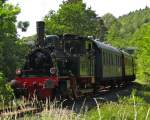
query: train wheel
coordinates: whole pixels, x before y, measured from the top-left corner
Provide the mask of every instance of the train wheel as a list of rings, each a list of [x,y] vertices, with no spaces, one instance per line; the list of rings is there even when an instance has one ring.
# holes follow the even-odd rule
[[[61,91],[59,87],[57,87],[53,89],[53,93],[54,99],[58,100],[58,101],[62,99],[63,98],[61,94]]]
[[[121,86],[121,82],[119,80],[117,83],[117,87],[120,88]]]
[[[116,87],[116,82],[112,82],[110,85],[110,89],[115,89]]]

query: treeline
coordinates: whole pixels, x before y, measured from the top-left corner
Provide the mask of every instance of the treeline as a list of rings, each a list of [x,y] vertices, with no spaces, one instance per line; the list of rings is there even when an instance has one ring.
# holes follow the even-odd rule
[[[109,41],[116,40],[133,40],[133,39],[135,36],[135,32],[139,30],[143,25],[150,23],[150,16],[149,11],[150,13],[150,8],[146,7],[144,8],[146,9],[143,9],[137,10],[126,15],[120,16],[118,19],[113,16],[113,15],[108,13],[108,14],[105,15],[101,18],[105,21],[104,22],[108,29],[107,40],[111,40]]]

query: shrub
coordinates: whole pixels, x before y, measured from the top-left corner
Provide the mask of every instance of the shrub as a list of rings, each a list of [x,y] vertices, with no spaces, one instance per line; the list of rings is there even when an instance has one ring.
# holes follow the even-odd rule
[[[9,101],[13,99],[14,95],[13,90],[9,84],[7,83],[6,83],[4,75],[0,72],[0,102],[8,103]]]

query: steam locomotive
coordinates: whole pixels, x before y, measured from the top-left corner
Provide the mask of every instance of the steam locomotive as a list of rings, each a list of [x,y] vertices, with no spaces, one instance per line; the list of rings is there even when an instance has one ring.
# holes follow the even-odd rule
[[[31,96],[35,95],[42,99],[48,97],[54,98],[58,96],[78,98],[81,95],[89,93],[98,91],[101,86],[110,86],[115,87],[116,85],[125,84],[135,80],[134,61],[133,57],[127,53],[111,46],[103,43],[98,40],[95,40],[89,37],[83,37],[76,35],[69,34],[59,35],[49,35],[44,38],[44,22],[39,21],[37,24],[38,47],[31,52],[28,56],[25,64],[23,68],[16,71],[16,78],[14,84],[14,90],[16,94],[22,95]]]

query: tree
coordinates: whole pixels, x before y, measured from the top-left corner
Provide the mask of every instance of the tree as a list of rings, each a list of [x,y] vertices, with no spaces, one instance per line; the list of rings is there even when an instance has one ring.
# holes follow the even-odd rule
[[[107,40],[110,41],[121,39],[120,33],[121,25],[117,20],[116,21],[112,23],[112,24],[108,30]]]
[[[51,11],[45,16],[44,20],[46,24],[46,33],[49,34],[60,34],[69,33],[81,35],[86,36],[97,35],[97,30],[99,30],[98,26],[99,22],[98,20],[97,22],[97,16],[95,12],[90,9],[92,8],[88,8],[87,9],[86,4],[83,3],[82,0],[76,0],[76,2],[64,2],[61,6],[60,4],[60,8],[56,13],[55,11]]]
[[[83,2],[83,0],[66,0],[68,1],[64,1],[63,3],[70,4],[79,2]]]
[[[150,8],[146,7],[145,9],[142,9],[131,12],[129,14],[125,15],[122,16],[118,18],[118,22],[120,22],[122,26],[120,30],[120,36],[125,39],[127,39],[131,37],[137,29],[139,29],[143,24],[148,23],[150,22],[150,13],[149,15],[150,11]]]
[[[13,78],[14,76],[15,71],[16,67],[16,60],[17,54],[16,56],[16,51],[15,46],[16,48],[15,42],[18,38],[17,37],[17,33],[15,24],[16,20],[16,15],[20,13],[20,8],[19,10],[18,6],[14,6],[9,4],[0,2],[0,49],[1,47],[0,52],[0,71],[4,73],[5,76],[9,79]]]
[[[105,25],[103,20],[99,17],[97,19],[97,28],[96,26],[97,30],[96,28],[97,33],[96,34],[96,38],[99,38],[101,42],[102,41],[106,41],[107,29]]]
[[[149,55],[150,51],[150,46],[149,48],[150,44],[150,23],[146,24],[145,24],[138,29],[133,35],[130,41],[132,41],[129,43],[133,45],[131,46],[134,46],[138,48],[137,55],[136,53],[137,59],[137,75],[140,80],[143,80],[147,82],[147,81],[150,82],[149,80],[150,78],[150,53]]]
[[[105,14],[103,17],[102,15],[102,19],[104,22],[105,26],[109,29],[112,25],[115,21],[116,22],[117,19],[110,13]]]
[[[13,91],[9,84],[6,84],[5,77],[4,76],[0,71],[0,102],[3,103],[4,103],[4,105],[9,103],[7,102],[10,102],[13,98],[14,96]]]

